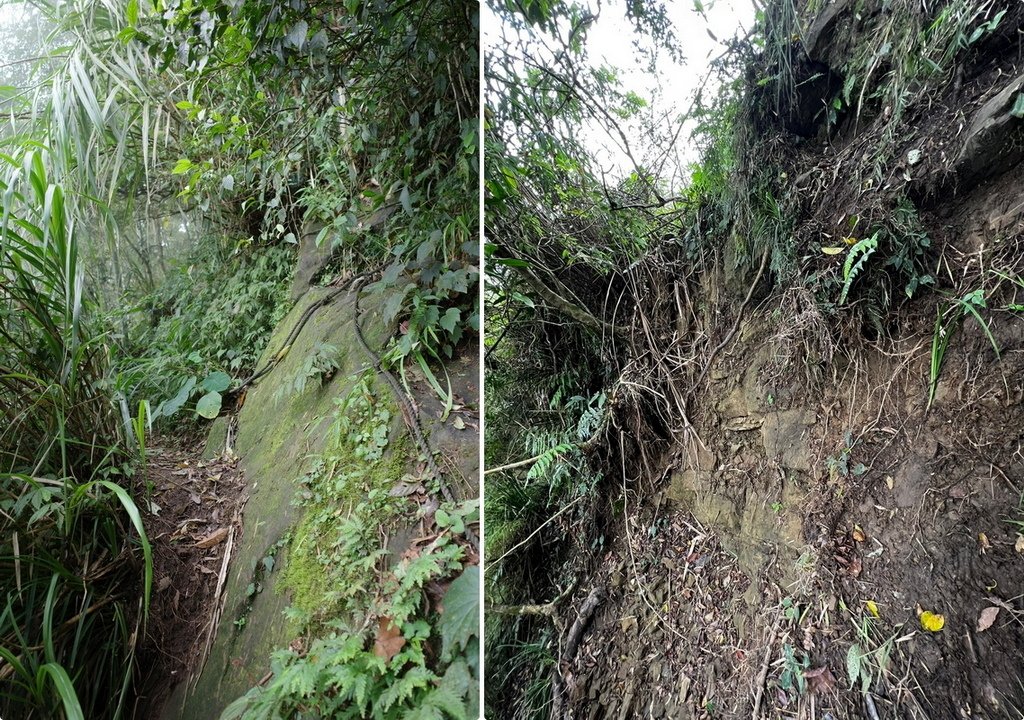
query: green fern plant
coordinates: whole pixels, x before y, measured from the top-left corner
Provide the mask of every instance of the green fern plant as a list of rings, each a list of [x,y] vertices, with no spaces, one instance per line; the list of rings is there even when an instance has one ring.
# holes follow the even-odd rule
[[[863,271],[868,261],[877,249],[880,231],[876,231],[871,237],[862,239],[852,246],[846,257],[843,269],[843,287],[839,299],[839,304],[845,303],[853,283]]]
[[[401,628],[400,635],[387,635],[391,648],[382,645],[380,636],[371,646],[372,634],[364,628],[354,628],[336,620],[330,623],[328,635],[314,641],[306,654],[290,649],[275,652],[271,660],[272,678],[265,686],[257,686],[226,708],[219,720],[294,716],[298,711],[316,717],[394,719],[411,717],[427,720],[467,720],[476,716],[477,633],[479,570],[471,565],[452,583],[444,597],[445,610],[436,626],[443,648],[440,665],[429,658],[428,648],[436,628],[422,618],[400,622],[389,616],[381,627],[392,624]]]
[[[337,347],[325,343],[317,342],[296,371],[293,376],[281,384],[274,393],[273,400],[275,404],[285,397],[297,397],[304,393],[311,380],[318,380],[320,386],[327,385],[340,367],[339,360],[340,354]]]
[[[562,443],[554,446],[546,450],[540,455],[527,473],[527,480],[533,480],[548,474],[560,456],[574,448],[573,444]]]

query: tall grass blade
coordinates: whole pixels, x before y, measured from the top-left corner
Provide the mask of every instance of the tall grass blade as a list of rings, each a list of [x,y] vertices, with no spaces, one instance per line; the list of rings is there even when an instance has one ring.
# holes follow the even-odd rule
[[[51,679],[60,697],[67,720],[85,720],[85,716],[73,684],[65,669],[59,665],[51,662],[39,667],[38,686],[42,686],[46,676]]]

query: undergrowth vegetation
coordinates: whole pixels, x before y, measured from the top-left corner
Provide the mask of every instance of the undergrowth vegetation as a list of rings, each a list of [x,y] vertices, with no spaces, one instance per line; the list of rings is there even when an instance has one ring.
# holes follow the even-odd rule
[[[458,3],[269,2],[30,1],[12,4],[39,32],[40,44],[11,41],[3,69],[12,86],[4,86],[3,218],[0,233],[0,532],[6,544],[0,555],[0,715],[30,718],[122,718],[149,711],[136,705],[152,578],[151,550],[143,527],[152,507],[144,471],[149,435],[194,431],[223,410],[221,400],[250,376],[274,326],[286,314],[299,241],[312,233],[330,271],[374,271],[377,291],[397,291],[386,319],[394,335],[382,354],[392,367],[412,362],[434,374],[478,329],[477,175],[479,164],[475,7]],[[407,598],[409,647],[392,669],[378,668],[348,634],[335,649],[369,668],[350,710],[361,716],[409,662],[419,665],[387,707],[442,709],[457,718],[468,689],[465,633],[444,631],[445,665],[423,658],[434,635],[421,602]],[[325,691],[330,678],[315,673],[304,677],[334,703],[344,700]],[[333,372],[326,348],[306,379]],[[339,629],[324,619],[322,645],[333,643]],[[456,560],[447,556],[442,574],[452,575]],[[425,692],[436,679],[438,696]]]
[[[184,259],[170,263],[166,282],[126,311],[132,324],[115,362],[114,391],[128,398],[141,398],[149,400],[151,422],[159,422],[161,418],[174,418],[182,408],[194,409],[204,389],[202,381],[215,371],[241,378],[251,375],[272,331],[287,311],[287,293],[296,254],[287,246],[254,247],[227,254],[217,252],[219,241],[210,237]],[[181,413],[176,422],[192,415]]]
[[[999,74],[1020,72],[999,53],[1015,54],[1020,8],[993,0],[956,0],[935,4],[857,2],[828,4],[780,0],[758,5],[752,29],[724,45],[688,109],[668,108],[656,89],[643,99],[628,90],[616,71],[593,60],[586,40],[592,25],[611,12],[637,30],[636,62],[654,72],[658,57],[676,57],[681,50],[661,5],[528,4],[493,3],[502,41],[487,49],[485,204],[488,268],[486,349],[487,427],[487,629],[487,706],[496,718],[543,717],[559,709],[558,671],[577,587],[617,529],[626,495],[642,496],[662,481],[666,450],[700,446],[693,422],[711,368],[752,310],[769,319],[777,374],[801,374],[815,384],[870,346],[888,353],[910,328],[935,329],[930,371],[925,356],[912,358],[924,406],[931,403],[947,351],[964,321],[976,325],[994,362],[1001,360],[992,324],[1012,313],[1022,266],[1018,242],[989,234],[981,239],[980,266],[948,250],[951,219],[937,206],[952,193],[965,166],[954,151],[958,142],[939,109],[958,106],[965,81],[997,85]],[[700,155],[682,172],[672,165],[678,143],[689,143]],[[599,142],[613,144],[619,167],[609,172]],[[788,683],[794,689],[802,667],[790,652]],[[999,67],[985,75],[974,65],[984,58]]]
[[[0,240],[0,412],[0,529],[5,545],[0,554],[0,587],[4,588],[0,625],[0,703],[4,713],[26,718],[89,717],[123,714],[133,680],[133,659],[150,600],[152,569],[150,549],[136,502],[138,488],[125,482],[133,472],[128,429],[122,426],[102,386],[108,372],[105,323],[95,315],[94,301],[84,290],[73,216],[64,203],[64,189],[52,181],[49,154],[28,148],[9,161],[4,179],[4,231]]]

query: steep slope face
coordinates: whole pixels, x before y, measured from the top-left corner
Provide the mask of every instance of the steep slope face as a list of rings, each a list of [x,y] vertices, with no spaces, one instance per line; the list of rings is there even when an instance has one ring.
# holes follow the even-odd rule
[[[163,717],[204,719],[217,718],[228,704],[269,679],[271,652],[289,647],[301,655],[313,639],[302,620],[334,606],[339,588],[331,587],[330,560],[322,556],[330,532],[316,512],[326,506],[340,523],[369,492],[389,492],[410,486],[392,499],[398,505],[379,530],[386,535],[381,572],[386,573],[388,555],[397,558],[415,547],[418,501],[431,493],[412,480],[421,477],[420,452],[411,439],[391,389],[377,374],[354,332],[354,292],[342,292],[333,302],[315,311],[287,349],[284,342],[308,309],[335,289],[315,286],[305,292],[276,329],[258,367],[285,352],[273,370],[247,389],[236,418],[221,418],[211,432],[208,455],[236,454],[246,479],[248,497],[241,530],[231,558],[218,625],[201,672],[177,687]],[[477,440],[472,415],[478,393],[475,354],[469,350],[446,367],[460,405],[443,423],[441,402],[418,375],[410,375],[410,384],[431,449],[437,452],[450,487],[457,498],[476,498]],[[373,430],[374,455],[361,455],[360,445],[339,443],[339,419],[352,409],[343,403],[354,396],[366,397],[381,425]],[[365,468],[356,487],[346,489],[339,478],[335,492],[310,505],[311,480],[328,456],[338,466],[347,462],[343,453],[357,453],[350,462]],[[369,347],[380,347],[389,334],[380,318],[386,296],[365,293],[360,301],[360,322]]]
[[[605,437],[610,469],[620,465],[628,506],[608,512],[617,538],[593,570],[592,583],[604,597],[577,651],[561,669],[570,717],[787,717],[1020,718],[1024,712],[1024,524],[1024,280],[1024,54],[1024,3],[837,1],[770,5],[768,47],[751,69],[737,126],[739,165],[728,214],[708,202],[704,220],[652,254],[642,270],[654,291],[637,303],[647,336],[634,341],[633,359],[612,401],[612,427],[628,430]],[[660,399],[643,398],[644,385],[660,390]]]

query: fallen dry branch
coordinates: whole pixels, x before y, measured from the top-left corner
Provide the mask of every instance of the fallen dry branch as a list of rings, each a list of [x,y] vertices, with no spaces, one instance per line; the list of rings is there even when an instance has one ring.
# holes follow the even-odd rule
[[[595,611],[605,597],[601,587],[594,587],[578,612],[577,617],[567,634],[564,648],[552,671],[552,701],[551,720],[559,720],[564,712],[564,687],[565,683],[562,672],[562,666],[569,666],[574,659],[577,652],[582,635]]]
[[[216,604],[209,623],[207,635],[202,654],[196,668],[193,678],[196,683],[202,673],[220,621],[226,597],[223,593],[229,564],[232,553],[236,524],[239,518],[236,514],[229,532],[213,599]]]
[[[561,658],[563,662],[571,662],[575,657],[583,631],[595,611],[603,599],[603,592],[599,587],[595,587],[590,593],[580,610],[567,636],[565,648]]]
[[[777,637],[779,628],[779,621],[777,618],[768,640],[763,663],[757,680],[756,687],[755,697],[753,705],[752,720],[758,720],[763,699],[766,680],[771,663],[775,641]]]

